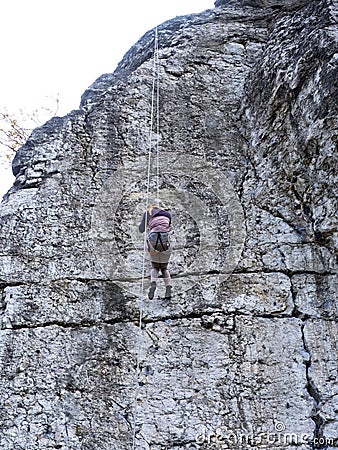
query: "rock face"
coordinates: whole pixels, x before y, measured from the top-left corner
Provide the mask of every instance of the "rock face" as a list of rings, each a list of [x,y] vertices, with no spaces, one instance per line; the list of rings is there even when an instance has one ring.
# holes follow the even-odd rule
[[[256,448],[323,449],[337,446],[337,202],[337,0],[217,1],[214,10],[175,19],[158,27],[158,62],[154,61],[154,30],[147,33],[126,55],[114,74],[103,75],[84,93],[80,109],[63,118],[55,118],[35,131],[17,154],[13,166],[17,181],[0,206],[1,364],[1,448],[8,450],[29,449],[119,450],[124,449],[248,449]],[[149,264],[145,263],[145,286],[142,282],[143,240],[136,227],[144,209],[148,183],[150,199],[156,197],[158,184],[162,201],[170,205],[173,216],[172,299],[165,301],[161,282],[153,302],[146,298]],[[159,81],[159,117],[156,106],[151,115],[157,77]],[[147,172],[150,147],[150,179]]]
[[[295,9],[308,3],[309,3],[309,0],[215,0],[215,7],[224,6],[233,6],[231,7],[246,6],[264,8],[281,9],[279,8]]]

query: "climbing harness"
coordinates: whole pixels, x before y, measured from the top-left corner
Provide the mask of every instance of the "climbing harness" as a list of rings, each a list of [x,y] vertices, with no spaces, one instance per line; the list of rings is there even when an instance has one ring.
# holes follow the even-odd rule
[[[169,249],[170,245],[169,240],[169,233],[167,232],[154,232],[149,234],[148,239],[148,250],[150,253],[155,252],[164,252]]]
[[[159,119],[159,81],[158,58],[158,32],[156,26],[155,30],[154,43],[153,68],[153,77],[151,103],[148,156],[147,179],[146,198],[145,211],[148,211],[149,201],[150,182],[152,154],[152,150],[155,102],[156,98],[156,143],[155,147],[156,155],[156,176],[157,202],[159,203],[160,199],[159,190],[160,164],[159,163],[159,134],[160,130]],[[142,343],[142,327],[143,307],[145,280],[145,267],[147,248],[148,244],[147,239],[147,234],[144,232],[142,271],[139,304],[139,319],[138,324],[137,347],[135,382],[135,394],[133,410],[132,450],[135,450],[136,440],[137,405],[139,394],[139,388],[140,362]]]

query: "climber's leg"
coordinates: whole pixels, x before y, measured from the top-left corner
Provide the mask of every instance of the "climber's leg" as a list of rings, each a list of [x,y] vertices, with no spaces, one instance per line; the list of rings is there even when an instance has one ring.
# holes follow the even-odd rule
[[[171,278],[170,273],[168,269],[168,263],[162,263],[160,267],[166,288],[165,295],[166,300],[171,298],[171,288],[172,290],[171,282]]]
[[[158,263],[152,262],[151,277],[151,284],[148,293],[148,297],[149,299],[153,299],[156,288],[156,284],[158,279],[159,270],[160,268]]]
[[[153,299],[154,298],[154,294],[156,289],[156,282],[154,281],[152,281],[148,292],[148,297],[149,299]]]
[[[151,282],[157,282],[159,273],[159,269],[154,267],[151,270]],[[154,264],[153,262],[152,264]]]
[[[169,272],[168,269],[164,269],[166,270],[162,270],[163,279],[164,279],[165,286],[171,285],[171,277]]]
[[[172,287],[171,285],[167,285],[166,288],[165,294],[165,298],[169,300],[170,298],[171,300],[171,295]]]

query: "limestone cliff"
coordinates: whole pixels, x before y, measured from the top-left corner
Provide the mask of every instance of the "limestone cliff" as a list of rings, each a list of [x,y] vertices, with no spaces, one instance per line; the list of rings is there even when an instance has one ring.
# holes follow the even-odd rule
[[[337,0],[217,0],[214,9],[169,21],[158,27],[159,127],[151,130],[154,30],[147,32],[126,55],[114,73],[101,76],[83,95],[80,109],[37,128],[12,162],[17,181],[0,206],[1,367],[0,402],[1,418],[0,445],[1,449],[130,450],[135,428],[135,449],[308,449],[337,447],[337,185]],[[170,206],[173,216],[172,301],[164,300],[162,286],[152,302],[141,294],[143,239],[136,228],[144,208],[149,144],[159,149],[161,199]],[[134,406],[137,360],[140,368],[136,416]],[[156,195],[153,163],[150,181],[151,197]],[[139,306],[143,305],[142,331],[138,329]]]

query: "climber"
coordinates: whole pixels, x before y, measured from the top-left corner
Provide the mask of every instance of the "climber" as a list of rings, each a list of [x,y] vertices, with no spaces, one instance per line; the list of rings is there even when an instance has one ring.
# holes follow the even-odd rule
[[[171,222],[171,215],[168,210],[152,203],[149,205],[148,210],[144,213],[138,230],[143,234],[148,226],[149,232],[147,242],[148,251],[149,253],[152,266],[151,275],[151,283],[148,294],[149,299],[153,299],[157,284],[159,271],[161,271],[166,288],[165,295],[166,300],[171,298],[171,277],[168,269],[168,265],[172,249],[171,248],[168,236],[169,234]]]

